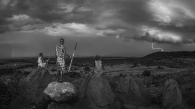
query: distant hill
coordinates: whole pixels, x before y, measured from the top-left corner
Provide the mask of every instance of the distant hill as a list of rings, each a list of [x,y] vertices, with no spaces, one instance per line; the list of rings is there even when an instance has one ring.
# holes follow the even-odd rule
[[[141,58],[144,59],[142,58],[147,59],[159,59],[174,58],[195,58],[195,51],[176,51],[172,52],[158,52],[152,53]]]

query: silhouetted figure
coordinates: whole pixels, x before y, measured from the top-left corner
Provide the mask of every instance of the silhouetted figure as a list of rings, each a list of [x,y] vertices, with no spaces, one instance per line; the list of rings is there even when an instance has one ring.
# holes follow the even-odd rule
[[[64,45],[64,39],[60,39],[60,45],[57,45],[56,48],[56,56],[57,60],[56,65],[57,63],[58,69],[59,81],[63,80],[62,79],[63,74],[66,72],[65,59],[65,57],[71,57],[66,53],[66,49]]]
[[[42,67],[45,68],[47,64],[48,63],[43,60],[43,55],[44,54],[40,53],[38,59],[38,67]]]

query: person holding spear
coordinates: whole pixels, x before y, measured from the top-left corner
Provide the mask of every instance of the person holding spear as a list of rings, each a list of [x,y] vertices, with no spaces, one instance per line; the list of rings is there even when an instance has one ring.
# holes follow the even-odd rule
[[[56,47],[56,51],[55,49],[56,53],[56,57],[57,59],[56,63],[58,68],[57,67],[58,71],[58,81],[62,81],[62,77],[63,75],[66,71],[65,61],[65,57],[69,57],[70,59],[70,56],[66,53],[66,49],[64,45],[64,39],[60,39],[60,45],[57,45]]]

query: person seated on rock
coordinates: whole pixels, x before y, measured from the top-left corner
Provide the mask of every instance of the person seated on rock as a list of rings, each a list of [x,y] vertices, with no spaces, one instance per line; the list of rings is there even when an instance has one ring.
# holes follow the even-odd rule
[[[94,64],[95,68],[94,69],[94,73],[101,73],[99,74],[103,73],[104,67],[99,55],[97,55],[95,59],[95,63]]]
[[[61,81],[63,75],[66,71],[66,70],[65,66],[66,68],[65,63],[65,57],[71,57],[66,53],[66,49],[64,45],[64,39],[60,39],[60,45],[57,45],[56,48],[56,56],[57,60],[56,65],[57,63],[58,69],[59,81]]]
[[[40,67],[45,68],[47,64],[47,62],[43,60],[43,55],[44,54],[40,53],[38,59],[38,67]]]

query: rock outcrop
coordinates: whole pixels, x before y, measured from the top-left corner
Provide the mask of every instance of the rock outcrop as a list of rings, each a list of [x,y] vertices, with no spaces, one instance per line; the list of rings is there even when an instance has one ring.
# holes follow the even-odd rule
[[[117,94],[120,99],[126,104],[138,105],[149,106],[151,103],[151,95],[149,91],[144,85],[143,81],[141,79],[137,78],[135,78],[127,76],[126,78],[122,78],[119,83],[118,86],[119,87],[115,90],[120,93],[118,94]]]
[[[102,78],[101,74],[95,74],[91,76],[88,76],[80,87],[79,92],[79,96],[81,100],[78,105],[79,105],[79,107],[87,109],[122,109],[123,107],[121,103],[119,102],[115,102],[115,95],[112,90],[108,81]]]
[[[179,107],[183,107],[182,102],[182,96],[177,82],[173,79],[170,79],[165,82],[164,91],[162,103],[163,107],[167,109],[177,109]]]
[[[129,88],[129,84],[132,77],[131,76],[127,76],[124,78],[121,77],[118,83],[118,85],[116,89],[116,92],[123,93],[128,93]]]

